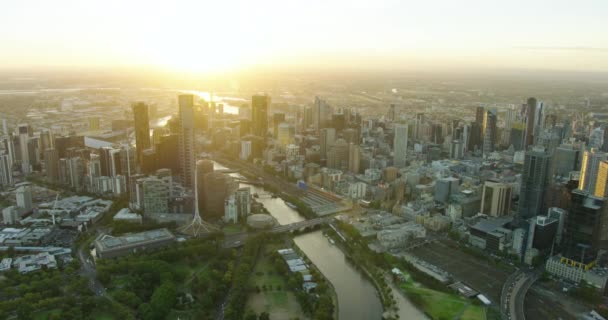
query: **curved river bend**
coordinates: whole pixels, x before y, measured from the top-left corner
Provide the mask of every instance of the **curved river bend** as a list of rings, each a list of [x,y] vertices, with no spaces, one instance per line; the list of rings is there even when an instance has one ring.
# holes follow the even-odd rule
[[[382,318],[383,308],[375,288],[351,263],[346,260],[342,251],[329,243],[328,239],[322,235],[322,231],[316,231],[297,236],[293,239],[298,246],[332,284],[335,289],[338,299],[340,320],[378,320]],[[269,212],[281,224],[288,224],[305,220],[298,212],[287,206],[282,199],[266,197],[266,193],[262,187],[243,184],[241,186],[251,187],[252,194],[256,193],[261,196],[256,200],[262,203]],[[407,300],[397,293],[393,292],[400,310],[400,319],[425,319],[426,317]],[[215,169],[221,169],[226,168],[216,163]]]

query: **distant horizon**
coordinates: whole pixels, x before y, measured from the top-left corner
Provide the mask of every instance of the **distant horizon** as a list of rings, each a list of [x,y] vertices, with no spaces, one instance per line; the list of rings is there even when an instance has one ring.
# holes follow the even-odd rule
[[[115,0],[78,2],[69,0],[46,1],[38,0],[25,0],[4,4],[0,13],[0,68],[79,68],[84,67],[103,68],[134,67],[192,73],[208,72],[219,73],[252,69],[295,68],[322,69],[392,69],[509,68],[608,72],[608,5],[608,1],[582,0],[577,3],[547,0],[506,2],[477,0],[424,2],[388,0],[382,1],[357,0],[311,1],[306,4],[273,0],[252,3],[244,0],[208,1],[177,0],[172,2],[119,1]]]

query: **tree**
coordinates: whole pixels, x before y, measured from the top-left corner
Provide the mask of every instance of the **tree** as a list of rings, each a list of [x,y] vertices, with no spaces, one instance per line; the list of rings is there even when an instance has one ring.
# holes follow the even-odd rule
[[[258,318],[256,314],[254,313],[256,312],[250,312],[245,316],[244,320],[257,320]]]
[[[270,316],[267,312],[263,312],[259,315],[258,320],[270,320]]]

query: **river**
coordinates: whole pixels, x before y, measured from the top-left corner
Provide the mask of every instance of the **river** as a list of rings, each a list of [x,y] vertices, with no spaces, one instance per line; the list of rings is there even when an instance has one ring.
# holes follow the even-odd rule
[[[335,246],[330,244],[327,238],[323,236],[322,231],[316,231],[296,236],[294,240],[298,246],[332,284],[335,289],[338,299],[340,320],[378,320],[382,318],[383,308],[379,297],[375,288],[351,263],[347,261],[342,251]],[[260,196],[256,200],[264,205],[271,215],[276,218],[279,224],[288,224],[305,220],[297,211],[287,206],[282,199],[267,197],[267,193],[263,188],[250,185],[240,184],[244,187],[250,187],[252,193],[256,193]],[[424,315],[409,302],[395,291],[393,292],[400,310],[400,319],[425,319]],[[224,169],[226,168],[216,163],[214,169]]]

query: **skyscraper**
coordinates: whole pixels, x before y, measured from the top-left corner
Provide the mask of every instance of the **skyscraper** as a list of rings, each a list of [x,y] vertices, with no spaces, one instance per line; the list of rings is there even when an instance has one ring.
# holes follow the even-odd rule
[[[408,124],[395,124],[394,128],[394,132],[393,149],[394,150],[393,161],[395,167],[401,168],[406,166],[406,161],[408,138]]]
[[[214,173],[214,164],[211,160],[205,159],[197,161],[196,166],[197,177],[196,178],[197,188],[196,193],[197,191],[197,203],[198,209],[199,214],[205,214],[206,210],[206,205],[205,201],[206,197],[205,182],[205,176],[210,173]]]
[[[29,125],[25,124],[19,124],[18,127],[18,134],[20,154],[21,164],[21,169],[24,174],[29,174],[31,171],[31,167],[29,153],[29,149],[28,145],[30,134],[30,129]]]
[[[477,108],[476,106],[475,121],[481,128],[483,125],[485,112],[483,106],[478,106]]]
[[[179,150],[180,172],[181,180],[184,187],[189,188],[193,188],[194,170],[195,163],[194,162],[195,157],[194,142],[194,96],[190,94],[183,94],[178,97],[180,131],[179,134]]]
[[[262,137],[266,137],[268,130],[268,110],[270,103],[270,97],[267,95],[253,95],[252,98],[252,120],[253,134]]]
[[[604,198],[608,197],[608,161],[600,161],[596,180],[596,184],[594,192],[594,196]]]
[[[528,219],[544,212],[543,207],[544,194],[549,184],[551,167],[551,156],[543,147],[535,147],[526,152],[522,177],[519,202],[519,218],[522,220]]]
[[[137,102],[132,105],[132,109],[134,118],[135,135],[136,143],[136,156],[137,162],[140,168],[142,167],[143,151],[151,147],[150,140],[149,118],[148,113],[148,105],[142,102]]]
[[[600,151],[594,148],[590,150],[584,152],[583,157],[580,173],[579,188],[580,189],[590,194],[594,194],[597,180],[599,167],[601,162],[608,159],[608,154]]]
[[[315,97],[313,109],[313,125],[318,135],[320,130],[329,126],[333,112],[331,106],[324,100],[318,97]]]
[[[497,140],[497,111],[494,109],[490,110],[487,110],[484,115],[483,125],[482,129],[483,135],[483,153],[488,154],[494,151],[495,147],[495,144]]]
[[[0,154],[0,186],[5,187],[11,186],[13,184],[12,167],[12,160],[11,160],[9,155],[5,153],[4,154]]]
[[[535,120],[537,103],[537,99],[532,97],[527,100],[527,104],[525,106],[525,126],[524,137],[523,150],[527,150],[529,146],[533,145],[534,141]]]
[[[333,144],[334,144],[336,137],[336,132],[334,128],[325,128],[320,130],[319,134],[320,154],[320,158],[323,159],[327,159],[327,153],[330,149]]]
[[[46,148],[44,156],[44,161],[47,178],[51,183],[59,183],[59,160],[58,151],[54,148]]]

